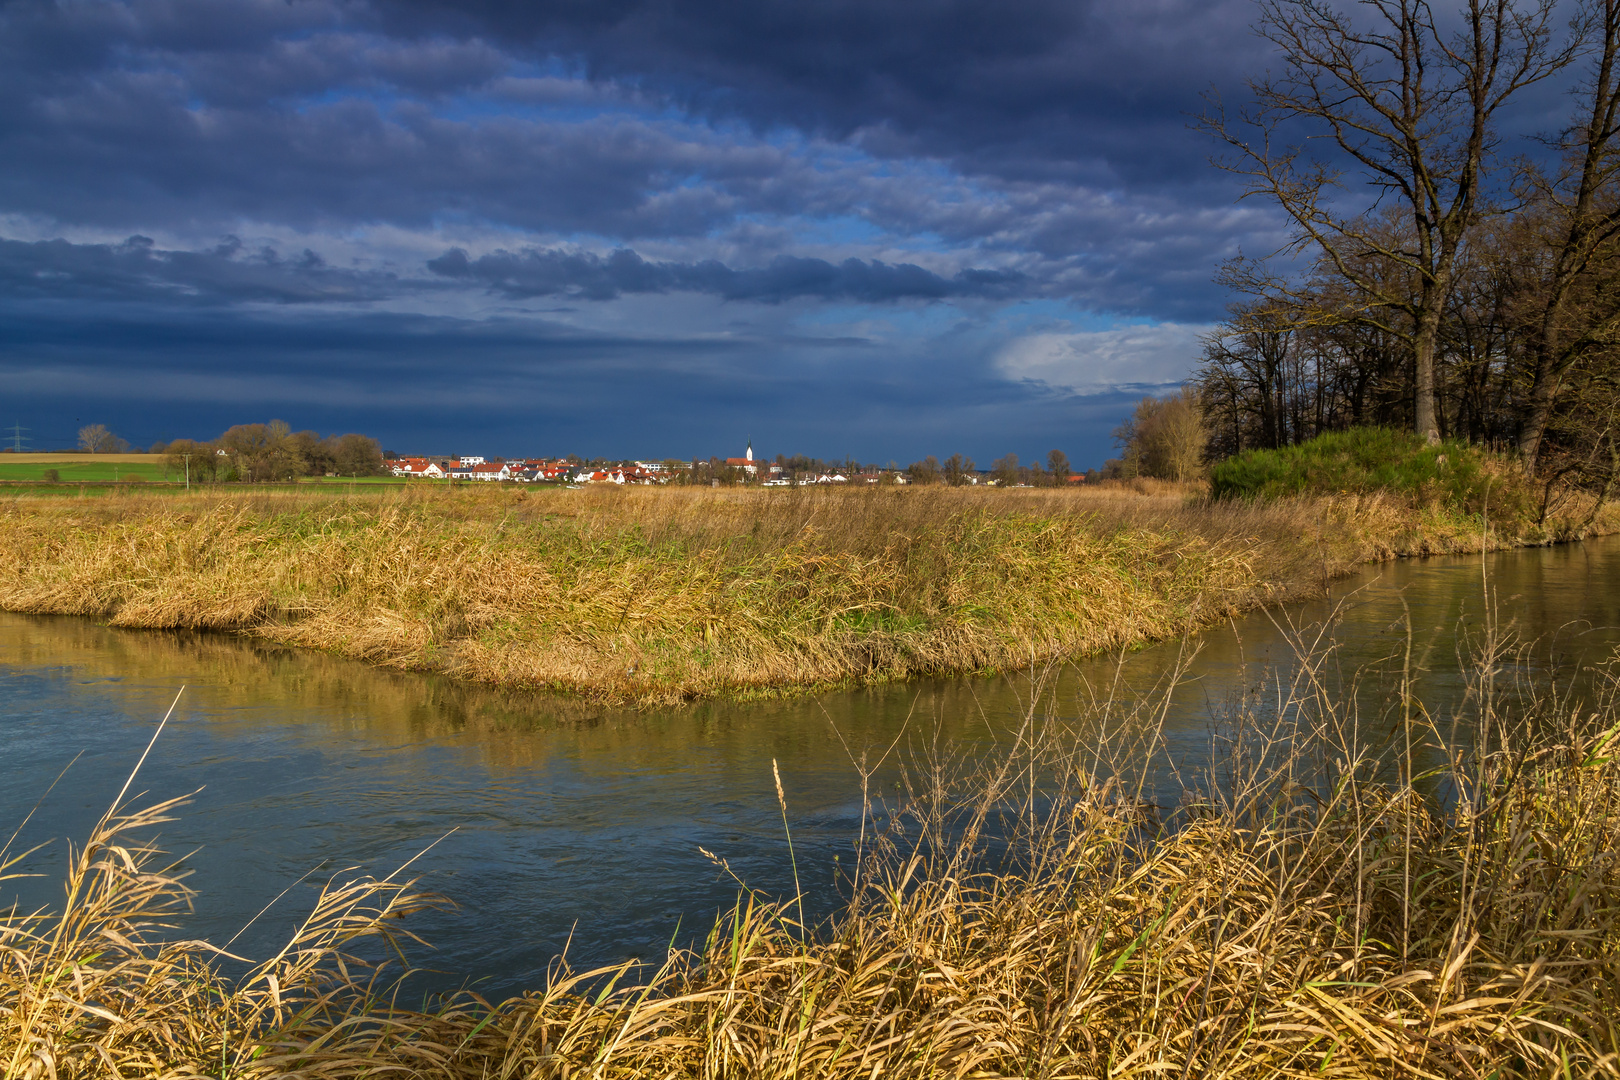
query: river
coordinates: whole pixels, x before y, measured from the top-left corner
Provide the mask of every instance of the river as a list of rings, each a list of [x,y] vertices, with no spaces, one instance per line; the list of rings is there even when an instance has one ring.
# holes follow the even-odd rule
[[[164,849],[186,856],[197,898],[183,933],[223,943],[288,886],[354,866],[386,874],[431,845],[410,870],[456,906],[417,917],[410,926],[436,947],[413,955],[443,987],[469,983],[495,997],[541,984],[550,960],[565,949],[575,968],[662,953],[669,940],[704,930],[738,890],[698,849],[708,848],[753,886],[780,895],[794,888],[771,762],[779,765],[800,874],[815,911],[834,906],[834,858],[848,859],[862,804],[851,753],[944,740],[970,749],[1004,738],[1030,705],[1029,676],[915,682],[764,703],[716,703],[640,714],[542,695],[501,692],[221,635],[116,630],[80,618],[0,614],[0,821],[7,833],[38,805],[11,850],[54,841],[19,868],[43,875],[0,885],[26,907],[58,900],[66,839],[79,839],[112,799],[178,690],[186,688],[135,789],[159,798],[198,790],[193,802],[161,835]],[[1067,666],[1045,685],[1043,707],[1058,710],[1109,687],[1126,696],[1146,693],[1196,650],[1164,721],[1167,745],[1185,763],[1207,753],[1212,725],[1228,702],[1286,675],[1294,660],[1291,627],[1309,627],[1333,616],[1340,670],[1391,660],[1413,642],[1421,698],[1439,715],[1461,700],[1458,646],[1481,627],[1487,581],[1500,619],[1537,646],[1537,662],[1566,672],[1609,655],[1620,645],[1620,537],[1580,545],[1384,564],[1333,585],[1330,598],[1253,614],[1197,638]],[[261,956],[286,934],[312,893],[297,886],[239,939],[236,949]]]

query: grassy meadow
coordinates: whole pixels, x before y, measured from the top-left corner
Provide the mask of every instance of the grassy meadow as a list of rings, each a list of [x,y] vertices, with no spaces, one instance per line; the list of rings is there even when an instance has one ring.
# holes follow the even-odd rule
[[[745,888],[698,946],[617,968],[577,973],[559,958],[544,985],[501,1002],[465,992],[415,1005],[395,980],[418,948],[408,915],[438,901],[406,877],[334,876],[274,956],[241,959],[242,973],[226,978],[215,946],[183,937],[187,894],[180,869],[143,839],[180,811],[180,800],[147,805],[117,800],[83,846],[69,850],[63,905],[50,911],[0,913],[0,1065],[7,1077],[443,1078],[449,1080],[556,1078],[1149,1078],[1577,1078],[1620,1076],[1620,863],[1620,696],[1611,670],[1579,701],[1552,685],[1511,681],[1534,666],[1487,637],[1479,643],[1465,715],[1431,722],[1398,677],[1374,715],[1358,715],[1352,677],[1326,651],[1307,656],[1294,678],[1225,713],[1209,772],[1183,776],[1178,804],[1145,805],[1146,766],[1164,753],[1159,702],[1034,703],[998,755],[965,761],[939,749],[907,763],[907,783],[886,802],[868,795],[840,912],[823,925],[804,926],[793,897],[772,899]],[[1444,764],[1416,777],[1412,746]]]
[[[1522,512],[1492,517],[1442,498],[1373,491],[1212,500],[1202,488],[1139,482],[1081,489],[881,488],[870,489],[586,488],[314,486],[277,490],[222,486],[192,493],[123,490],[92,498],[12,498],[0,503],[0,606],[10,611],[85,615],[128,627],[212,629],[332,652],[403,670],[433,671],[504,686],[542,688],[646,705],[929,675],[1006,670],[1173,637],[1268,602],[1309,594],[1368,560],[1543,542],[1613,528],[1616,511],[1571,498],[1540,524]]]
[[[59,484],[77,487],[86,484],[114,484],[151,482],[183,485],[186,475],[168,464],[164,455],[152,454],[25,453],[21,454],[0,453],[0,483]],[[404,486],[406,480],[391,475],[372,477],[305,477],[278,487],[294,484]],[[193,475],[193,486],[201,486],[200,478]]]
[[[164,481],[179,479],[168,471],[163,454],[132,454],[41,453],[11,454],[0,454],[0,481],[15,482],[47,482],[53,479],[46,474],[54,471],[61,483]]]

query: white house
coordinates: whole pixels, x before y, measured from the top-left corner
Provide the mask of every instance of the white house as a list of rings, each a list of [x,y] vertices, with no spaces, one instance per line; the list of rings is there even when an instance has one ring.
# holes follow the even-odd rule
[[[512,478],[511,470],[506,463],[485,463],[481,461],[465,469],[468,479],[487,481],[506,481]]]

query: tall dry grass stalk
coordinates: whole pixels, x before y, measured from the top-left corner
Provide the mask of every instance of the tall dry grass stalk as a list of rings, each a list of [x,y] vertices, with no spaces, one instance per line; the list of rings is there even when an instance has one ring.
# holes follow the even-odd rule
[[[72,863],[64,912],[9,916],[0,927],[0,1046],[9,1076],[443,1077],[447,1078],[1132,1077],[1583,1077],[1620,1075],[1620,670],[1597,671],[1587,693],[1513,682],[1514,655],[1493,637],[1484,638],[1463,711],[1444,722],[1426,716],[1398,657],[1392,675],[1342,674],[1320,636],[1290,672],[1223,718],[1211,768],[1196,775],[1164,768],[1163,698],[1092,701],[1064,720],[1037,699],[994,757],[970,759],[933,746],[912,760],[896,804],[871,806],[849,905],[825,927],[802,926],[796,905],[746,891],[697,948],[672,951],[661,966],[574,973],[559,962],[548,985],[499,1004],[460,994],[431,1014],[398,1008],[343,952],[356,936],[387,932],[393,916],[423,901],[398,884],[359,882],[327,893],[289,950],[235,983],[220,977],[212,947],[156,936],[184,902],[184,885],[150,848],[121,839],[144,831],[176,804],[110,814]]]
[[[608,700],[658,704],[720,694],[752,694],[857,681],[1016,668],[1181,634],[1259,604],[1312,591],[1370,558],[1513,544],[1520,536],[1374,496],[1259,504],[1201,501],[1189,488],[1140,483],[1083,492],[946,489],[817,491],[702,490],[446,491],[432,487],[388,494],[276,493],[122,496],[93,500],[13,500],[0,507],[0,607],[19,612],[89,615],[123,626],[227,630],[410,670],[433,670],[503,685],[564,690]]]
[[[417,938],[394,925],[399,919],[433,902],[407,882],[363,876],[329,881],[281,951],[229,980],[220,971],[220,961],[242,961],[220,946],[171,936],[190,907],[186,874],[145,839],[189,800],[183,796],[140,807],[125,801],[140,764],[82,846],[69,848],[60,910],[9,911],[0,916],[0,1074],[9,1080],[97,1077],[276,1076],[334,1055],[346,1061],[365,1058],[394,1035],[379,1004],[388,986],[380,981],[384,968],[351,953],[363,939],[378,939],[398,954],[402,942]],[[15,833],[0,851],[0,881],[8,880],[29,852],[12,852]]]

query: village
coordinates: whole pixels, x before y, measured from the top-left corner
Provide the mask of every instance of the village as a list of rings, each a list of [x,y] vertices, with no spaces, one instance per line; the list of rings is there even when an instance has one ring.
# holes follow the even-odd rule
[[[1039,463],[1020,466],[1016,455],[1009,454],[985,470],[976,468],[971,459],[954,454],[943,463],[932,457],[903,468],[892,462],[886,467],[859,464],[852,459],[841,464],[800,457],[756,458],[750,441],[743,456],[726,458],[607,461],[598,459],[586,463],[578,458],[486,458],[481,456],[385,455],[384,470],[402,478],[557,484],[576,487],[591,484],[638,485],[694,484],[708,486],[744,484],[778,488],[823,485],[900,485],[942,483],[958,486],[1016,487],[1073,486],[1116,474],[1120,462],[1109,462],[1104,470],[1071,471],[1066,455],[1053,450],[1044,471]]]
[[[655,461],[628,461],[614,464],[590,463],[560,459],[487,459],[481,456],[440,457],[424,456],[395,457],[384,462],[384,467],[398,477],[453,481],[460,480],[527,483],[660,485],[675,482],[720,484],[727,482],[756,483],[768,487],[855,483],[910,483],[910,477],[900,469],[833,470],[791,471],[781,462],[756,461],[750,441],[743,457],[689,461],[670,459]]]

